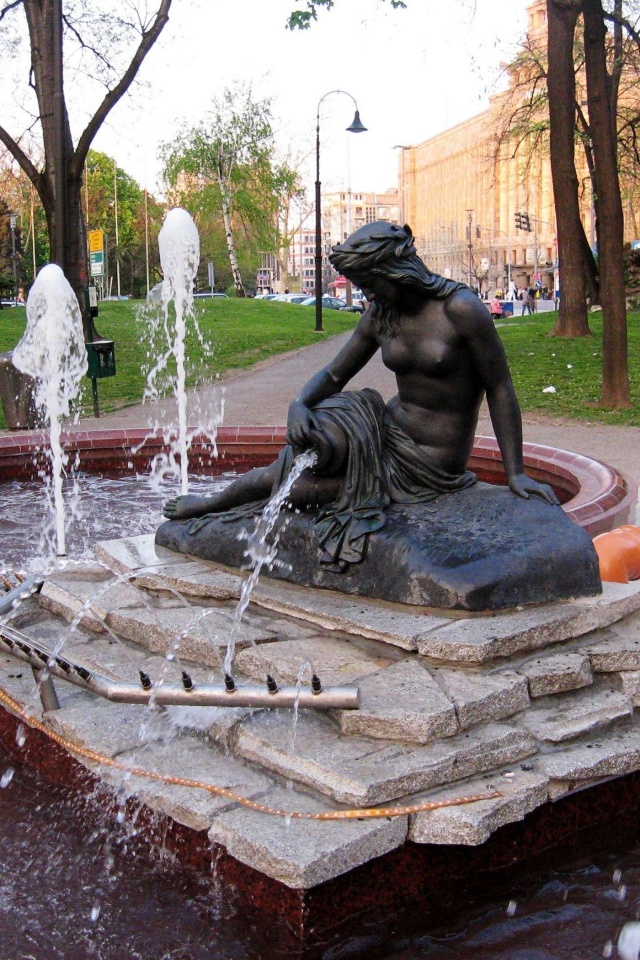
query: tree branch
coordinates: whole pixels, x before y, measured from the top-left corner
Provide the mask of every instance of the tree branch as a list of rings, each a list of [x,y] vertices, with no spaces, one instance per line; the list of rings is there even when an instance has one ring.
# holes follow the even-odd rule
[[[67,28],[75,37],[81,49],[89,50],[92,54],[108,68],[112,66],[111,65],[105,56],[93,46],[85,42],[78,30],[69,20],[66,16],[63,16],[63,21]]]
[[[8,3],[5,7],[0,10],[0,22],[4,18],[7,13],[16,8],[22,5],[23,0],[13,0],[13,2]]]
[[[35,186],[40,176],[39,172],[31,160],[18,144],[2,126],[0,126],[0,140],[20,166],[31,181]]]
[[[640,47],[640,34],[634,27],[625,17],[617,15],[616,13],[609,13],[604,10],[604,20],[612,23],[617,24],[625,29],[639,47]]]
[[[168,20],[172,0],[161,0],[160,6],[153,22],[149,30],[143,32],[140,43],[126,71],[115,87],[106,94],[102,102],[82,133],[70,164],[70,173],[72,177],[79,178],[81,174],[87,155],[95,136],[109,113],[130,87],[138,72],[146,56],[160,35]]]
[[[9,134],[4,127],[0,126],[0,141],[14,158],[36,189],[45,210],[49,210],[52,203],[52,199],[49,193],[47,182],[45,178],[21,147]]]

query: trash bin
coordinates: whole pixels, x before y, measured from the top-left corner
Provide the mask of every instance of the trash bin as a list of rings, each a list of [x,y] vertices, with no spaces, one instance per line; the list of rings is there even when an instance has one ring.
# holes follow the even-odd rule
[[[87,376],[92,379],[108,377],[116,375],[114,341],[110,340],[86,341],[88,363]]]
[[[502,308],[503,312],[503,316],[513,316],[514,310],[513,303],[514,302],[510,300],[506,301],[502,300],[500,301]]]
[[[0,398],[5,418],[7,428],[12,430],[27,429],[35,429],[43,426],[43,420],[36,408],[33,398],[35,387],[35,381],[29,376],[19,371],[12,363],[12,351],[0,354]]]

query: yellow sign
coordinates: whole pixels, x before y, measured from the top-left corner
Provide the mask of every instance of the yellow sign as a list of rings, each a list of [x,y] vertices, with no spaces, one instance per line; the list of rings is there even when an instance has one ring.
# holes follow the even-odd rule
[[[89,241],[89,251],[90,253],[103,251],[104,248],[103,233],[102,229],[89,231],[88,235]]]

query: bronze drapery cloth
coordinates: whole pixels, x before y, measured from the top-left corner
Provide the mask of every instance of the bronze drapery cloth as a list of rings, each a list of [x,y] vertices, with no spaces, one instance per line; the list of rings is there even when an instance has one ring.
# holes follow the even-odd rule
[[[443,494],[465,489],[476,482],[476,476],[468,471],[458,475],[448,473],[432,463],[427,455],[388,415],[383,399],[377,391],[367,388],[360,391],[344,391],[320,403],[314,408],[338,426],[347,438],[348,452],[343,484],[337,500],[318,511],[314,526],[322,551],[321,562],[325,569],[339,572],[364,559],[369,535],[386,525],[385,511],[391,502],[407,504],[426,503]],[[214,514],[187,522],[187,533],[195,533],[217,516],[225,522],[260,513],[267,501],[262,500],[219,514]],[[289,474],[293,460],[293,450],[287,446],[278,457],[280,468],[272,492],[276,491]]]

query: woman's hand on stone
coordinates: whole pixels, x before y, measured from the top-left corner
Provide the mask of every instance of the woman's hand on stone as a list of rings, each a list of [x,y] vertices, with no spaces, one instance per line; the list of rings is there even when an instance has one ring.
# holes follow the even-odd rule
[[[315,445],[317,436],[317,424],[313,412],[301,401],[293,401],[289,408],[286,440],[290,445],[299,450],[305,450],[311,448]]]
[[[555,505],[559,505],[559,500],[553,490],[549,485],[540,483],[523,473],[519,473],[512,476],[509,480],[509,489],[516,495],[528,500],[531,495],[537,496],[549,503]]]

